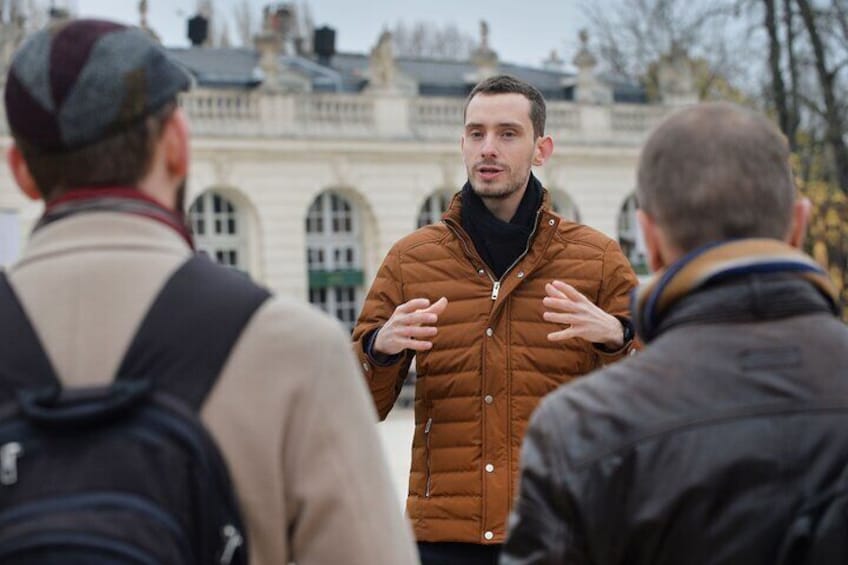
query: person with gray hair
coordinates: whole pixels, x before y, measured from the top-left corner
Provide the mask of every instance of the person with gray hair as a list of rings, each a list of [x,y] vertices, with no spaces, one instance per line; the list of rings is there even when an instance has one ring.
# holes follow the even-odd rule
[[[637,333],[646,345],[642,353],[559,389],[544,399],[532,417],[523,445],[519,494],[501,561],[503,565],[555,564],[748,565],[801,564],[827,565],[848,562],[848,435],[841,433],[848,423],[848,328],[839,320],[836,293],[825,271],[800,250],[811,205],[796,193],[786,140],[766,118],[730,103],[693,105],[674,114],[655,130],[642,150],[638,175],[639,219],[655,276],[634,293],[633,312]]]

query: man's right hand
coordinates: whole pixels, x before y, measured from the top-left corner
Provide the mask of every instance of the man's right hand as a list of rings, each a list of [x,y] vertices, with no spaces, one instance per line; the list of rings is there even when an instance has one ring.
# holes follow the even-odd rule
[[[386,323],[378,332],[372,347],[373,351],[386,355],[395,355],[407,349],[418,351],[426,351],[432,348],[432,342],[428,340],[436,335],[438,330],[435,326],[439,316],[445,309],[448,303],[447,298],[443,297],[431,304],[427,298],[417,298],[397,306],[392,315]]]

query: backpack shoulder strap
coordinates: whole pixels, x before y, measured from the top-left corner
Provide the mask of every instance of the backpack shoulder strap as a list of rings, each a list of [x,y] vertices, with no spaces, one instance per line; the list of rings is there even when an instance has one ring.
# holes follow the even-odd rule
[[[151,379],[155,389],[178,397],[195,411],[199,411],[215,382],[235,343],[254,313],[270,295],[267,290],[255,284],[245,275],[214,263],[204,255],[196,254],[177,269],[164,285],[142,322],[119,367],[116,379]]]
[[[17,390],[24,388],[38,388],[52,386],[60,386],[56,373],[22,305],[10,284],[4,272],[0,271],[0,402],[14,399]]]

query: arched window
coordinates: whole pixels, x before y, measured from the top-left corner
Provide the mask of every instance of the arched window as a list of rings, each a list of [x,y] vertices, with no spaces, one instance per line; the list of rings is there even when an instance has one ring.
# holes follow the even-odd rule
[[[207,191],[198,197],[191,206],[189,212],[189,218],[196,246],[200,250],[205,252],[219,263],[247,271],[246,242],[246,231],[243,216],[233,202],[215,191]]]
[[[636,273],[640,275],[644,275],[649,273],[649,269],[647,263],[647,255],[642,234],[636,218],[637,202],[635,195],[631,194],[625,201],[620,211],[618,222],[618,229],[619,243],[624,253],[628,258]]]
[[[580,222],[580,215],[577,207],[570,196],[565,192],[555,189],[551,190],[552,210],[565,219],[575,222]]]
[[[306,215],[307,256],[309,275],[309,301],[340,320],[348,329],[352,330],[359,312],[364,276],[362,266],[362,249],[359,213],[350,201],[337,192],[327,191],[320,194],[312,203]]]
[[[426,198],[419,211],[417,219],[417,226],[418,228],[431,224],[439,222],[443,213],[446,211],[452,199],[453,193],[448,190],[439,190],[431,194]]]

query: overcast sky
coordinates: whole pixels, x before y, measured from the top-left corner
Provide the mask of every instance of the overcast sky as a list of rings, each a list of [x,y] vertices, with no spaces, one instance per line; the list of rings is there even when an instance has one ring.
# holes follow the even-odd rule
[[[503,61],[539,66],[554,48],[567,62],[572,58],[578,44],[577,32],[585,23],[577,0],[374,0],[307,0],[316,26],[327,25],[336,28],[337,50],[347,52],[368,52],[384,27],[393,27],[399,20],[409,24],[419,21],[428,21],[442,26],[453,22],[464,32],[479,38],[480,19],[486,20],[490,30],[490,45]],[[148,22],[168,46],[186,46],[186,19],[196,12],[198,0],[148,0]],[[65,5],[80,16],[108,18],[138,24],[138,0],[40,0],[43,4]],[[215,10],[232,20],[234,0],[214,0]],[[268,0],[251,0],[258,21],[263,6],[272,2]],[[237,35],[230,25],[230,38],[237,42]]]

